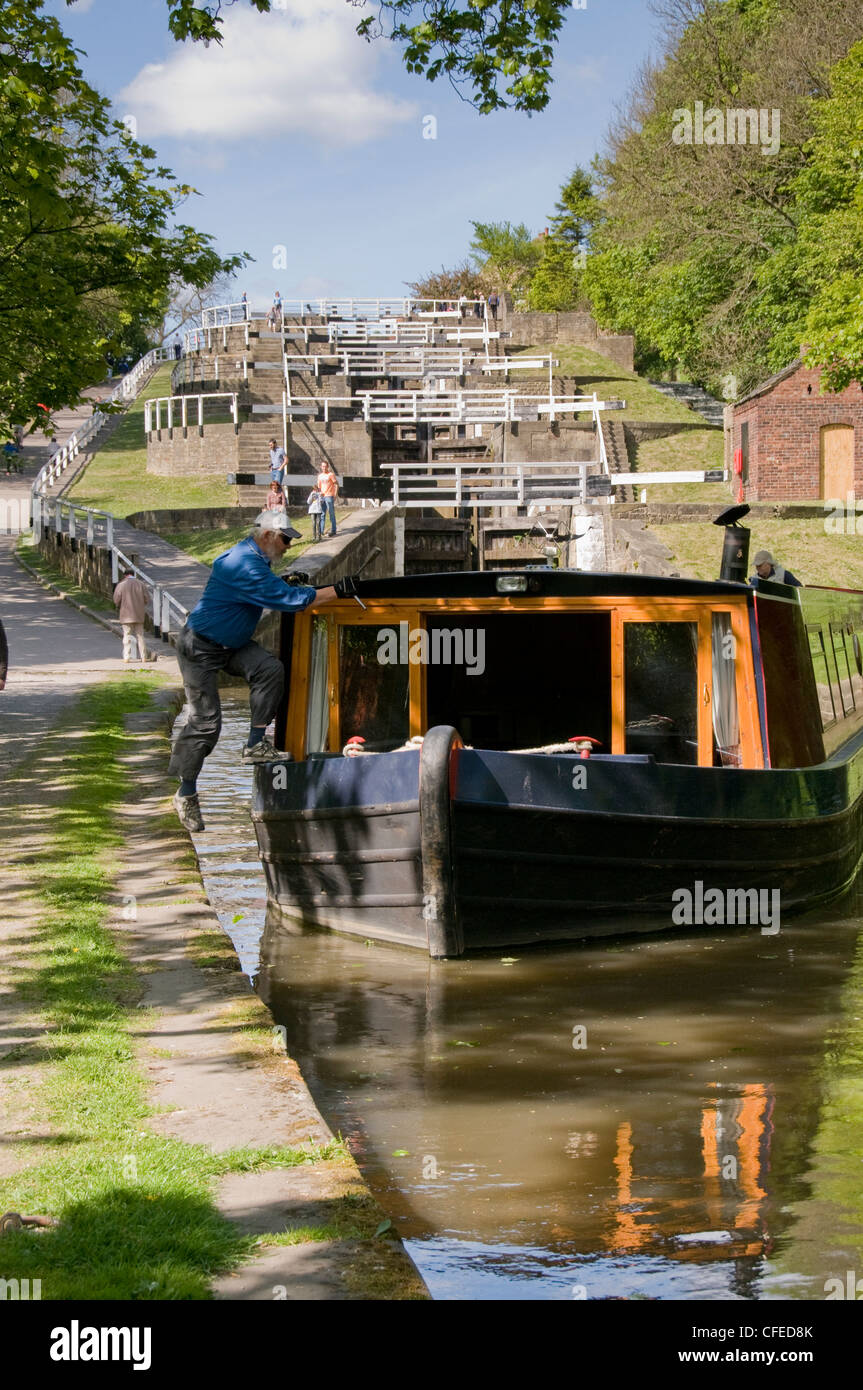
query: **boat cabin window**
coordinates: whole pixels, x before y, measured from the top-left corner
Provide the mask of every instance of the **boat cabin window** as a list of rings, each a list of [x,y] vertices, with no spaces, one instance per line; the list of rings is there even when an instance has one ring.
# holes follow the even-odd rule
[[[698,764],[698,684],[697,675],[698,625],[693,622],[671,621],[667,622],[626,622],[624,628],[625,716],[625,752],[630,753],[650,753],[659,763]]]
[[[739,708],[737,694],[737,644],[733,633],[730,612],[715,612],[712,617],[712,714],[714,753],[714,764],[721,766],[742,766]]]
[[[576,738],[590,738],[597,754],[649,755],[660,763],[733,767],[758,765],[747,692],[753,677],[746,628],[734,609],[657,602],[563,609],[540,604],[502,609],[484,605],[425,608],[418,604],[381,605],[356,618],[336,613],[314,617],[297,632],[298,659],[308,676],[293,689],[293,745],[304,746],[306,755],[336,755],[356,736],[368,752],[394,751],[434,726],[452,725],[468,746],[499,751],[565,751]],[[858,697],[850,676],[860,683],[855,651],[842,633],[841,654],[829,653],[835,671],[842,668],[846,700],[855,700],[863,718],[863,696]]]
[[[581,735],[599,740],[598,752],[611,752],[611,614],[576,612],[551,614],[485,613],[473,616],[429,617],[427,623],[429,661],[426,670],[426,726],[452,724],[468,745],[495,750],[539,748]]]
[[[410,663],[399,660],[387,660],[386,631],[373,624],[340,625],[338,632],[339,706],[340,748],[353,736],[362,736],[367,751],[382,751],[402,746],[410,737],[409,680]]]
[[[312,632],[309,689],[306,723],[306,749],[308,753],[323,752],[327,747],[329,720],[328,679],[328,625],[324,618],[315,618]]]

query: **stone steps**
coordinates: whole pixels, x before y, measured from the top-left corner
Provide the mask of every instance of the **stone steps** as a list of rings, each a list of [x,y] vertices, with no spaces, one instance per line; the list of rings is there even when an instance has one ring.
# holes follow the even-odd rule
[[[701,387],[694,383],[666,382],[651,380],[648,384],[663,394],[679,401],[695,412],[702,415],[709,424],[715,427],[724,427],[724,403],[713,397]]]

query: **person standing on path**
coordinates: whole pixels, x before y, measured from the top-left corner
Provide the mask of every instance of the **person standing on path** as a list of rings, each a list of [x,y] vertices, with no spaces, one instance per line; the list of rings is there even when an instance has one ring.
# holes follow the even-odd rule
[[[270,438],[269,443],[271,481],[279,483],[282,488],[284,487],[284,476],[286,464],[286,453],[284,448],[277,444],[276,438]]]
[[[6,681],[8,670],[8,645],[6,636],[2,621],[0,621],[0,692],[5,689]]]
[[[496,323],[498,311],[499,299],[497,291],[495,290],[489,294],[488,301],[489,308],[491,312],[492,320]]]
[[[338,480],[328,460],[323,459],[316,483],[316,488],[320,494],[324,510],[321,521],[321,539],[323,537],[327,514],[329,516],[331,528],[330,533],[334,537],[337,533],[335,510],[335,500],[339,491]]]
[[[147,652],[144,639],[144,624],[146,615],[148,594],[146,585],[130,572],[126,572],[124,576],[114,589],[113,600],[119,611],[119,618],[123,628],[123,662],[129,664],[136,660],[147,662],[156,660],[156,654]],[[132,657],[133,647],[138,651],[138,658]]]
[[[272,561],[282,557],[300,533],[291,527],[285,512],[262,511],[256,519],[252,533],[218,558],[201,599],[190,614],[177,642],[177,655],[188,703],[188,720],[175,742],[168,770],[181,781],[172,803],[184,827],[195,832],[204,829],[197,792],[197,779],[204,761],[217,744],[221,729],[221,711],[217,681],[222,670],[247,682],[250,689],[251,724],[247,743],[242,752],[243,760],[257,763],[277,759],[279,755],[265,733],[278,708],[284,688],[284,669],[280,661],[251,638],[265,609],[290,613],[357,592],[352,576],[319,590],[303,585],[290,586],[271,572]]]

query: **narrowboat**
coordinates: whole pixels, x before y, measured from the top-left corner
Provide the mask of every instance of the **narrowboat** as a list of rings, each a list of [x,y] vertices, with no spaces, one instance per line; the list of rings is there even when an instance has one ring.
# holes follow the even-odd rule
[[[615,934],[743,923],[775,934],[784,917],[832,899],[850,886],[860,865],[863,803],[863,592],[727,579],[712,581],[529,568],[512,572],[466,572],[360,581],[357,596],[312,613],[284,616],[281,639],[288,694],[276,730],[285,759],[256,768],[252,812],[267,881],[271,919],[420,948],[434,957]]]

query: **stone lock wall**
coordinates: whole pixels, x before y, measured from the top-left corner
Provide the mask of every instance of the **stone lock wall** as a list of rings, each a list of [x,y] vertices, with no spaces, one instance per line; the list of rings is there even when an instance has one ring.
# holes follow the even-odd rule
[[[514,312],[505,301],[503,314],[498,325],[512,332],[512,344],[537,345],[576,345],[588,347],[629,371],[634,371],[634,335],[603,334],[592,315],[585,312],[542,312],[536,311]]]
[[[238,436],[232,424],[206,424],[202,435],[197,426],[179,427],[152,432],[148,438],[147,451],[147,472],[161,476],[217,477],[224,483],[226,473],[239,471]]]
[[[74,541],[68,535],[46,530],[37,544],[40,553],[79,587],[112,600],[114,586],[111,576],[111,559],[110,552],[99,546],[88,547],[85,539],[78,537]],[[137,563],[137,555],[131,553],[129,559]]]

